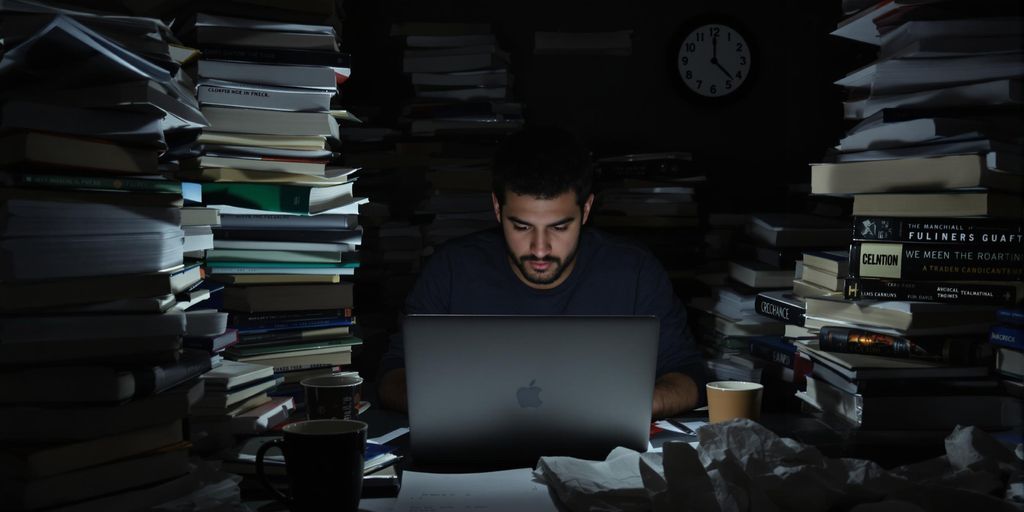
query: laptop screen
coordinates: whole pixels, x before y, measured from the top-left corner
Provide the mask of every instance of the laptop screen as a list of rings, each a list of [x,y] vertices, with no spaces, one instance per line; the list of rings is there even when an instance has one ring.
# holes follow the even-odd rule
[[[404,322],[411,451],[416,463],[464,463],[493,466],[533,465],[542,455],[561,455],[602,460],[616,445],[644,451],[648,443],[660,323],[653,316],[531,316],[409,315]]]

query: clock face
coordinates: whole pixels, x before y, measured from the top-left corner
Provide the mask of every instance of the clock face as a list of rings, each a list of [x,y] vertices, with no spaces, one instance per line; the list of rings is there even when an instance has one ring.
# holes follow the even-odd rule
[[[737,30],[727,25],[710,23],[696,27],[688,33],[680,45],[677,57],[677,67],[679,75],[689,90],[701,96],[712,98],[729,96],[737,92],[748,78],[752,63],[751,52],[747,41]]]

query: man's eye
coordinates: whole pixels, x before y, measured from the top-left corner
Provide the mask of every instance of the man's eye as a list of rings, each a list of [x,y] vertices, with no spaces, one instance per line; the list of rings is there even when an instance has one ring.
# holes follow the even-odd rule
[[[525,231],[529,229],[529,226],[513,224],[513,228],[517,231]]]
[[[563,232],[567,230],[569,226],[565,225],[560,225],[556,226],[551,227],[554,231]]]

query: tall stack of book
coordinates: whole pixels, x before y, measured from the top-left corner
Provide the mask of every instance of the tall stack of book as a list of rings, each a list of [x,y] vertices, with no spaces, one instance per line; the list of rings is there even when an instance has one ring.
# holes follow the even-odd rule
[[[500,48],[489,23],[441,23],[407,22],[393,25],[391,34],[400,40],[403,47],[402,71],[410,78],[414,96],[401,108],[398,123],[415,142],[406,143],[403,150],[420,155],[427,167],[426,178],[431,184],[430,192],[419,213],[431,219],[426,229],[424,242],[428,249],[448,239],[494,226],[490,195],[490,161],[497,142],[504,135],[521,127],[523,123],[522,105],[513,100],[509,54]]]
[[[0,498],[6,509],[43,509],[77,502],[97,510],[153,505],[168,489],[188,493],[192,482],[181,422],[204,392],[198,376],[211,367],[209,357],[181,350],[188,323],[175,296],[202,280],[199,266],[183,266],[183,234],[180,221],[181,185],[161,177],[160,153],[175,154],[173,140],[184,139],[204,121],[177,72],[188,49],[179,46],[160,20],[58,10],[32,3],[10,2],[0,7],[4,49],[0,64],[0,88],[3,104],[0,120],[0,308]]]
[[[354,321],[351,275],[357,267],[361,235],[357,209],[368,200],[352,194],[357,169],[340,164],[338,118],[353,118],[349,113],[331,107],[338,88],[351,74],[348,55],[340,51],[336,31],[333,25],[288,23],[198,13],[178,29],[183,39],[193,42],[203,52],[197,66],[199,103],[211,126],[200,135],[202,155],[183,163],[180,177],[201,183],[203,204],[220,212],[220,226],[213,229],[214,248],[205,252],[204,265],[211,279],[223,284],[221,308],[230,313],[229,326],[237,331],[238,341],[224,351],[226,359],[269,366],[289,388],[274,391],[301,397],[297,383],[303,377],[334,372],[352,362],[352,347],[360,342],[349,330]],[[222,399],[210,408],[235,406],[231,413],[240,413],[239,404]]]
[[[958,424],[1000,430],[1021,425],[1020,402],[993,379],[990,334],[999,308],[1021,303],[1024,248],[1020,197],[1024,180],[1021,163],[1020,81],[1024,73],[1019,3],[993,2],[981,7],[960,2],[933,2],[909,5],[884,1],[850,17],[834,34],[846,37],[868,34],[861,39],[879,46],[879,60],[837,82],[849,89],[846,115],[859,121],[839,142],[831,162],[812,165],[812,193],[853,195],[854,204],[845,298],[806,298],[806,329],[818,332],[818,339],[797,348],[815,364],[803,398],[833,418],[843,418],[858,440],[925,443],[940,449],[942,436]]]

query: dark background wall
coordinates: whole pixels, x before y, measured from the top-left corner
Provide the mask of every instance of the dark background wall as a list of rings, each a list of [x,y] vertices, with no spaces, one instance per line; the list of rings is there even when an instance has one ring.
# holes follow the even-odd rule
[[[512,54],[515,99],[524,102],[528,121],[561,124],[578,132],[598,155],[659,151],[688,151],[706,168],[712,193],[720,201],[736,202],[731,209],[782,209],[779,198],[789,184],[809,181],[808,162],[819,161],[842,132],[841,90],[831,82],[871,58],[870,50],[828,35],[842,17],[838,1],[790,0],[771,2],[733,1],[694,1],[672,2],[644,0],[611,2],[563,1],[450,1],[441,2],[346,0],[343,44],[354,56],[354,75],[343,91],[345,102],[378,105],[385,120],[394,114],[402,99],[412,95],[407,79],[401,74],[401,43],[388,35],[391,23],[407,21],[491,22],[502,47]],[[709,15],[724,16],[745,27],[755,54],[755,72],[741,97],[725,102],[699,102],[684,93],[674,67],[680,28],[695,18]],[[590,31],[633,30],[633,48],[630,56],[562,55],[533,55],[533,37],[535,31]]]

